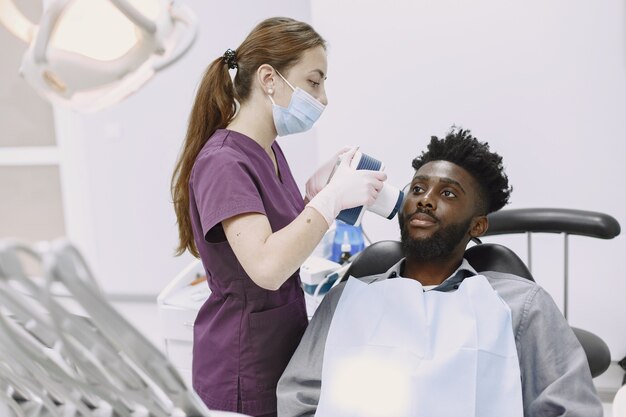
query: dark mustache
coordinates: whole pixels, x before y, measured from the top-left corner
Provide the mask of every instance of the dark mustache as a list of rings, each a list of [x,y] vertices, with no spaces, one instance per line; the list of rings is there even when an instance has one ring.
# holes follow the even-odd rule
[[[432,218],[434,221],[439,222],[439,220],[430,210],[423,208],[417,208],[415,212],[411,213],[407,218],[409,218],[409,219],[416,214],[420,213],[425,214]]]

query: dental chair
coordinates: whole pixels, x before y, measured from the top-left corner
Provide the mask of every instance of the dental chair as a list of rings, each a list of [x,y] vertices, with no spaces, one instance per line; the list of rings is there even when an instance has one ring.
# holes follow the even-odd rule
[[[187,387],[169,360],[108,303],[79,251],[65,240],[39,244],[36,249],[16,241],[2,240],[0,244],[0,307],[0,361],[0,407],[4,403],[19,417],[61,416],[128,417],[204,417],[226,415],[209,410],[191,388]],[[52,286],[65,289],[84,315],[75,315],[57,302],[52,290]],[[26,273],[23,263],[25,257],[41,266],[42,277],[33,277]]]
[[[526,233],[528,237],[528,265],[521,260],[513,251],[502,245],[490,243],[480,243],[467,249],[464,256],[477,272],[488,271],[511,273],[534,281],[530,268],[531,238],[531,233],[558,233],[564,235],[564,289],[565,293],[564,314],[567,320],[568,294],[568,235],[577,235],[605,239],[611,239],[620,234],[620,226],[616,219],[604,213],[566,209],[548,209],[532,208],[504,210],[489,215],[489,228],[485,236],[507,234]],[[386,271],[404,256],[400,242],[388,240],[377,242],[367,247],[354,257],[349,268],[343,277],[345,281],[349,276],[360,277],[382,273]],[[610,352],[605,342],[593,333],[573,327],[572,328],[586,354],[592,377],[597,377],[608,369],[611,359]]]

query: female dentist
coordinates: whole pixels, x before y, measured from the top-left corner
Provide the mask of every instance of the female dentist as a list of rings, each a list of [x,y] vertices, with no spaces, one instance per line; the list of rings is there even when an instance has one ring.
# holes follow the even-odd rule
[[[258,24],[236,50],[229,50],[210,64],[200,84],[190,118],[184,145],[173,175],[172,190],[180,237],[177,255],[188,250],[203,262],[211,295],[201,308],[195,321],[192,374],[193,387],[209,408],[243,413],[256,416],[276,414],[276,384],[296,348],[307,325],[307,316],[298,268],[312,252],[341,209],[374,203],[386,177],[382,172],[354,170],[348,166],[357,148],[341,150],[307,181],[305,200],[300,194],[284,155],[275,138],[308,130],[320,116],[327,103],[324,85],[327,71],[325,42],[310,25],[288,18],[270,18]],[[340,161],[330,182],[326,183],[338,157]],[[233,84],[229,69],[237,69]]]

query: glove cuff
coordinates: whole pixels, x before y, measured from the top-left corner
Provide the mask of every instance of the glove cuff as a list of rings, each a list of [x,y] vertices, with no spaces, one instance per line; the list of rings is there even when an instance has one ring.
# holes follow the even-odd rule
[[[340,210],[336,206],[336,200],[332,194],[326,191],[326,187],[312,198],[306,206],[311,207],[317,211],[323,216],[327,223],[330,228],[334,221]]]

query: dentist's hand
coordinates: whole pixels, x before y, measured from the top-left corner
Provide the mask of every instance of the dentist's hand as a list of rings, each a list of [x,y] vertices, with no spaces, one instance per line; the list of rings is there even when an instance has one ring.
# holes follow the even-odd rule
[[[331,174],[337,165],[338,162],[341,155],[352,149],[352,148],[345,146],[337,152],[328,160],[318,168],[316,172],[307,180],[305,188],[306,192],[305,196],[308,201],[311,201],[327,184]]]
[[[334,220],[341,210],[359,206],[367,206],[373,204],[383,186],[383,182],[388,178],[384,172],[368,170],[355,170],[350,167],[350,163],[358,148],[353,148],[340,156],[340,163],[330,181],[307,205],[313,208],[321,214],[325,219],[330,227]]]

